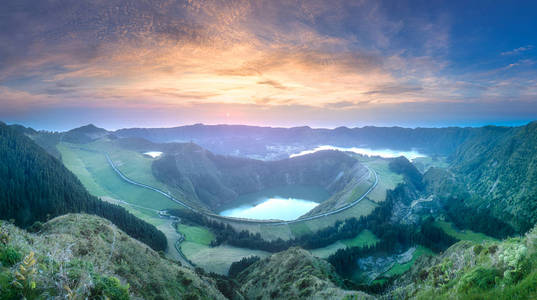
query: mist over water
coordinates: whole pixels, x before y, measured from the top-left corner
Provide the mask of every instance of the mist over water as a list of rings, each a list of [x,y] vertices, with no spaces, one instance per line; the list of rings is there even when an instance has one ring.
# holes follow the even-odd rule
[[[153,158],[156,158],[162,155],[162,152],[158,151],[148,151],[150,152],[145,152],[144,154],[149,156]]]
[[[263,220],[264,219],[278,219],[286,221],[296,219],[309,211],[318,205],[320,203],[302,199],[273,197],[265,200],[259,204],[254,206],[250,205],[244,205],[234,208],[225,210],[219,213],[223,216]]]
[[[379,156],[385,158],[392,158],[401,156],[405,156],[408,160],[412,160],[416,158],[423,157],[427,156],[416,151],[404,151],[388,149],[377,149],[363,148],[353,147],[347,148],[328,145],[322,145],[313,149],[305,150],[295,154],[291,154],[290,158],[313,153],[324,150],[335,150],[347,152],[351,152],[363,155],[370,156]]]

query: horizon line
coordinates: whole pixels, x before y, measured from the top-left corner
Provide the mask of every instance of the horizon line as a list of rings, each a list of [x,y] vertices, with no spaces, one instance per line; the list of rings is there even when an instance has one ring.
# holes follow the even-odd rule
[[[92,122],[69,129],[61,130],[54,130],[41,128],[37,128],[21,123],[15,122],[3,122],[7,125],[18,125],[38,131],[47,131],[60,133],[91,125],[111,132],[115,132],[120,130],[139,129],[171,129],[185,127],[201,126],[214,127],[220,126],[239,127],[251,127],[277,129],[287,129],[306,128],[314,130],[358,129],[362,129],[367,127],[384,128],[422,129],[464,128],[480,128],[492,126],[497,127],[509,127],[513,128],[518,127],[522,127],[534,122],[537,122],[537,118],[532,120],[528,120],[512,122],[490,122],[482,124],[470,125],[461,126],[463,125],[427,126],[415,126],[393,125],[378,125],[350,126],[320,127],[311,127],[310,125],[290,126],[266,125],[241,124],[233,123],[217,123],[213,124],[199,123],[182,124],[167,126],[143,127],[123,127],[114,129],[106,128],[106,126],[99,126]],[[508,124],[501,124],[503,123],[510,123]]]

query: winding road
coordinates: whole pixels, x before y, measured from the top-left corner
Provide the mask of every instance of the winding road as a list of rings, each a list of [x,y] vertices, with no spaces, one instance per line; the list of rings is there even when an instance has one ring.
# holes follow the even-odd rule
[[[235,222],[255,224],[278,225],[283,225],[297,223],[321,218],[336,214],[353,207],[365,198],[378,184],[378,176],[375,171],[364,165],[375,178],[374,182],[364,194],[354,201],[350,203],[332,211],[311,216],[288,221],[274,220],[256,220],[239,218],[227,217],[209,213],[204,211],[201,211],[175,198],[171,195],[157,188],[141,183],[135,181],[129,178],[119,170],[110,158],[108,154],[104,153],[109,164],[118,175],[125,181],[131,184],[154,191],[163,195],[169,199],[194,212],[214,218]]]
[[[133,180],[129,178],[118,169],[107,153],[103,153],[111,167],[120,178],[130,184],[154,191],[164,196],[174,202],[194,212],[199,213],[214,218],[235,222],[254,224],[279,225],[285,225],[317,219],[325,217],[339,213],[353,207],[363,200],[378,184],[378,174],[367,166],[365,166],[371,174],[373,174],[375,178],[374,182],[364,194],[354,201],[330,212],[324,213],[289,221],[273,220],[257,220],[227,217],[222,216],[201,211],[175,198],[170,194],[159,189]],[[177,231],[173,223],[176,221],[170,220],[172,221],[171,225],[179,237],[173,244],[175,249],[179,255],[182,262],[187,264],[190,267],[195,267],[195,264],[186,257],[181,250],[180,245],[185,239],[184,235]],[[157,211],[160,216],[165,218],[174,219],[178,218],[168,214],[164,211]],[[120,201],[123,203],[129,205],[154,211],[156,210],[141,206],[128,203],[124,201]],[[95,152],[88,149],[79,148],[79,149]]]

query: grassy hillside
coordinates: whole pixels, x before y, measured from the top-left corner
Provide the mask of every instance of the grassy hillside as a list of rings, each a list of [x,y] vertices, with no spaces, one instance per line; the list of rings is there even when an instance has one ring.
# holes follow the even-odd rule
[[[389,293],[390,297],[399,298],[426,299],[535,299],[537,295],[537,232],[534,228],[526,236],[518,238],[512,238],[502,241],[486,241],[480,242],[462,241],[454,245],[437,257],[424,257],[418,260],[412,268],[410,273],[396,282],[397,289]]]
[[[486,235],[482,233],[474,232],[468,229],[459,230],[451,223],[443,221],[435,221],[434,225],[441,229],[449,235],[460,240],[465,240],[470,241],[479,242],[487,240],[495,240],[495,239]]]
[[[325,261],[315,258],[308,252],[299,248],[292,248],[288,250],[271,256],[251,265],[238,275],[237,279],[241,286],[241,290],[246,298],[251,299],[342,299],[346,297],[349,299],[369,299],[373,298],[364,293],[356,291],[347,291],[337,286],[343,282],[334,271],[332,266]]]
[[[54,219],[44,224],[43,229],[34,235],[5,222],[0,222],[0,299],[15,299],[24,296],[30,299],[37,297],[51,297],[79,299],[92,298],[126,299],[130,298],[157,299],[224,299],[212,279],[198,275],[191,270],[180,266],[176,263],[162,258],[159,254],[143,244],[131,238],[107,220],[92,216],[79,214],[68,214]],[[16,270],[23,272],[20,268],[22,263],[28,270],[35,269],[35,273],[26,275],[24,280],[15,279]],[[23,258],[32,252],[36,253],[34,257],[36,262],[33,266],[24,265]],[[14,279],[25,287],[20,289],[13,283]],[[33,284],[35,288],[29,288]]]
[[[373,245],[378,242],[378,238],[370,231],[366,229],[359,233],[356,237],[349,239],[344,239],[336,242],[328,246],[321,248],[310,250],[310,251],[314,256],[325,259],[336,252],[337,250],[346,248],[347,247],[361,247]]]
[[[71,212],[83,212],[95,214],[109,219],[132,236],[143,241],[155,249],[162,250],[166,249],[166,240],[163,234],[153,226],[133,216],[119,206],[104,202],[89,194],[77,178],[55,158],[50,155],[19,130],[8,126],[0,122],[0,219],[13,219],[17,225],[25,227],[32,225],[37,221],[43,222],[52,217]]]
[[[118,153],[116,148],[112,145],[107,145],[106,142],[100,142],[101,145],[87,144],[86,147],[91,150],[98,149],[103,152],[94,152],[81,149],[76,145],[67,143],[59,143],[58,148],[62,154],[62,160],[65,166],[78,176],[81,181],[88,190],[93,195],[101,197],[105,196],[124,201],[128,203],[145,207],[157,210],[172,208],[179,208],[180,206],[161,194],[130,184],[121,179],[108,163],[104,153],[111,153],[112,160],[122,163],[117,167],[123,172],[125,169],[127,176],[145,184],[155,184],[155,179],[150,176],[151,172],[147,170],[147,163],[140,163],[132,162],[139,159],[140,154],[136,153]],[[114,151],[104,152],[112,147]],[[148,171],[149,175],[143,175],[144,171]]]

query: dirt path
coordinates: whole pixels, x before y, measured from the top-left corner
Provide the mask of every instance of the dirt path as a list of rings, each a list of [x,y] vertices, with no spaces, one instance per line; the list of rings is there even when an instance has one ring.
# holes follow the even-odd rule
[[[161,231],[163,232],[167,239],[168,244],[168,248],[166,252],[167,256],[171,259],[181,262],[182,265],[190,267],[193,267],[188,260],[186,260],[184,256],[177,247],[178,247],[177,243],[181,243],[184,239],[182,235],[176,231],[173,225],[175,221],[170,219],[163,224],[157,227]]]

